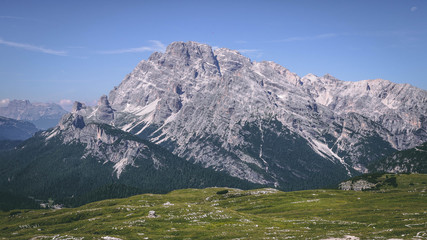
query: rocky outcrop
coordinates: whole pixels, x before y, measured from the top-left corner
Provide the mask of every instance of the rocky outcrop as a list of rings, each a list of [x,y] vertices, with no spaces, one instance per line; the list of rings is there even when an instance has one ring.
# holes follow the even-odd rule
[[[118,135],[112,134],[113,128],[110,126],[97,123],[92,123],[86,124],[83,117],[81,115],[74,113],[69,113],[64,116],[57,127],[49,131],[43,133],[47,141],[55,137],[60,137],[63,144],[80,143],[85,144],[85,152],[82,158],[85,158],[90,155],[102,160],[105,162],[103,163],[110,162],[114,163],[113,171],[118,179],[127,166],[137,167],[134,163],[137,158],[151,158],[155,165],[159,165],[160,164],[156,158],[149,153],[150,152],[147,146],[140,142]]]
[[[96,120],[100,122],[104,122],[107,123],[111,122],[114,118],[114,112],[110,105],[110,104],[106,95],[104,95],[99,99],[97,108],[95,114],[96,112]]]
[[[350,181],[343,182],[339,184],[339,189],[344,190],[350,190],[359,191],[368,190],[373,188],[377,185],[369,182],[365,180],[359,180],[352,182],[354,181],[348,180]]]
[[[155,211],[151,211],[153,210],[149,211],[148,216],[146,217],[151,218],[157,218],[158,216]]]

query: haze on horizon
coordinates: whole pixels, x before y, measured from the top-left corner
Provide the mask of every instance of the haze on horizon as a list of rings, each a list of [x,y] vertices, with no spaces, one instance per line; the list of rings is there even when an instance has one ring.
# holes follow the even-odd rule
[[[153,51],[164,51],[168,44],[175,41],[194,41],[208,44],[214,47],[223,47],[237,50],[254,61],[273,61],[302,76],[311,73],[318,75],[330,74],[342,80],[351,81],[380,78],[399,83],[407,83],[426,90],[427,84],[423,71],[427,62],[427,30],[425,26],[427,19],[427,2],[420,0],[400,1],[396,0],[364,1],[269,1],[218,1],[214,3],[206,1],[52,1],[0,1],[0,105],[10,99],[28,99],[33,102],[57,102],[68,109],[74,100],[84,101],[92,105],[101,95],[106,94],[124,78],[141,60],[146,59]]]

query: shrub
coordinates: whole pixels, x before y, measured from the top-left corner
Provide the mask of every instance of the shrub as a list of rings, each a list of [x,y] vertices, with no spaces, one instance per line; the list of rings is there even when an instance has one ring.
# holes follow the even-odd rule
[[[220,191],[219,191],[216,193],[220,195],[228,193],[230,191],[226,190],[222,190]]]

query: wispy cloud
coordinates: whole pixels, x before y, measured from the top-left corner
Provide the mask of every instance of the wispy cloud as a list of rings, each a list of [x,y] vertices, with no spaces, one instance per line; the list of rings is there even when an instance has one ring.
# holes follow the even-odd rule
[[[277,40],[272,41],[274,42],[290,42],[305,41],[316,40],[327,39],[339,36],[339,34],[333,33],[327,33],[325,34],[321,34],[313,36],[297,37],[291,37],[283,39]]]
[[[415,6],[411,7],[410,10],[412,12],[414,12],[419,8]]]
[[[13,42],[11,41],[6,41],[1,38],[0,39],[0,44],[3,45],[19,48],[31,51],[40,52],[48,54],[56,55],[61,56],[66,56],[67,54],[67,52],[66,51],[62,51],[54,50],[42,47],[24,43]]]
[[[152,51],[159,51],[163,52],[166,50],[166,46],[161,42],[156,40],[150,40],[152,41],[148,41],[152,44],[149,46],[143,46],[135,48],[131,48],[114,50],[102,51],[98,51],[98,53],[103,54],[114,54],[133,53],[143,52]]]

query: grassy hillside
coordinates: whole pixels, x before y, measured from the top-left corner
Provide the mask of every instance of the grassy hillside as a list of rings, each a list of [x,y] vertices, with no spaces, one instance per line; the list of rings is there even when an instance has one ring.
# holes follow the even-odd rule
[[[65,239],[163,239],[167,238],[190,239],[288,239],[322,239],[336,237],[353,236],[363,239],[386,239],[390,238],[409,239],[423,239],[427,237],[427,175],[420,174],[404,175],[396,175],[396,185],[383,185],[379,190],[362,192],[333,190],[316,190],[289,192],[283,192],[272,189],[264,189],[243,191],[235,189],[214,188],[177,190],[167,194],[147,194],[134,196],[126,199],[115,199],[96,202],[72,209],[50,210],[16,210],[0,213],[0,239]],[[149,211],[155,211],[156,217],[149,217]]]

